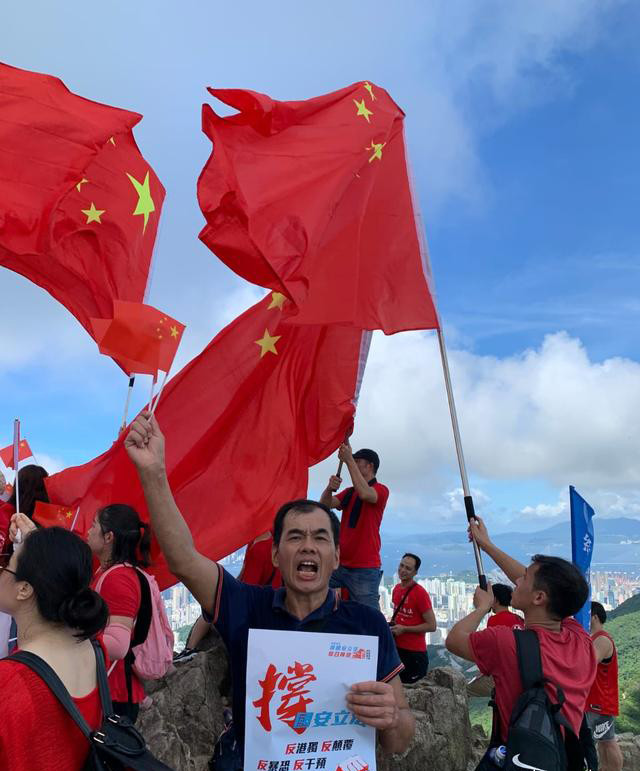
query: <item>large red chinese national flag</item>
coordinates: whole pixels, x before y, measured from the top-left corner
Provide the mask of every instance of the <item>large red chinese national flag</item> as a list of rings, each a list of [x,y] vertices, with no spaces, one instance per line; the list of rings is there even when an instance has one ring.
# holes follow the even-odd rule
[[[170,485],[200,551],[215,560],[229,554],[269,528],[277,508],[287,500],[307,495],[308,468],[336,450],[353,418],[354,402],[364,365],[370,333],[353,328],[294,325],[289,314],[294,308],[281,294],[272,293],[225,328],[207,347],[168,383],[155,414],[166,437],[166,458]],[[70,508],[81,507],[75,531],[85,534],[99,508],[111,502],[129,503],[147,517],[142,493],[134,468],[126,455],[121,437],[108,452],[83,466],[67,469],[46,479],[50,499],[63,502]],[[175,582],[158,553],[155,571],[163,588]]]
[[[142,119],[138,114],[89,101],[70,92],[59,79],[0,64],[0,265],[19,273],[46,290],[69,310],[92,335],[91,317],[112,317],[114,300],[143,301],[164,191],[162,185],[138,149],[130,129]]]
[[[290,297],[298,308],[297,323],[340,323],[392,333],[410,329],[438,328],[438,319],[430,286],[428,259],[416,218],[406,158],[403,126],[404,114],[383,88],[364,82],[306,101],[284,102],[247,90],[208,89],[214,96],[239,111],[231,116],[220,117],[206,104],[203,109],[203,130],[213,143],[213,151],[198,181],[198,199],[207,223],[199,237],[230,268],[249,281],[278,291]]]

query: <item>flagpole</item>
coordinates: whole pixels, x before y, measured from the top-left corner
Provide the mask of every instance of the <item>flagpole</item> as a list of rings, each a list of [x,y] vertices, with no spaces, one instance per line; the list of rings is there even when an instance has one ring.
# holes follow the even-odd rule
[[[134,386],[135,380],[135,374],[129,377],[129,382],[126,400],[124,409],[123,418],[121,429],[121,432],[126,429],[129,408],[132,395],[132,391]]]
[[[149,402],[148,406],[147,411],[150,411],[152,406],[153,400],[154,391],[157,381],[157,372],[153,375],[151,387]]]
[[[168,378],[168,372],[165,372],[158,393],[155,398],[155,400],[151,408],[151,414],[154,414],[159,402],[162,393]]]
[[[446,390],[453,431],[455,446],[463,489],[465,510],[468,522],[476,518],[472,496],[470,492],[459,427],[453,392],[450,372],[444,337],[441,325],[438,325],[437,332]],[[475,539],[472,540],[474,555],[478,576],[478,581],[480,588],[487,589],[487,581],[483,565],[482,554]]]
[[[75,515],[72,522],[70,530],[70,532],[73,532],[75,528],[77,521],[80,509],[79,505],[76,509]]]
[[[14,421],[14,432],[13,455],[13,462],[15,474],[14,486],[16,497],[16,513],[20,512],[19,493],[19,454],[20,432],[20,422],[17,417]]]

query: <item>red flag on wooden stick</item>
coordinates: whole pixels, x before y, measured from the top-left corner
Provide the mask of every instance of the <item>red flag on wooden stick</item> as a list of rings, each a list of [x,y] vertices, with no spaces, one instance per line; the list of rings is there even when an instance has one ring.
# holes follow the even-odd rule
[[[19,273],[48,291],[92,334],[90,317],[111,317],[114,299],[140,301],[144,298],[157,226],[165,190],[139,150],[130,129],[141,120],[141,115],[89,101],[70,92],[59,79],[0,64],[0,261],[0,265]]]
[[[166,437],[166,457],[169,482],[199,549],[213,560],[230,553],[269,528],[277,508],[285,501],[306,495],[308,468],[337,449],[352,418],[370,334],[354,328],[295,325],[289,314],[294,307],[274,292],[230,324],[194,359],[168,383],[155,414]],[[135,471],[123,447],[123,435],[108,452],[81,467],[67,469],[45,480],[50,497],[80,509],[77,531],[85,534],[99,508],[115,500],[132,505],[146,518],[144,498]],[[163,588],[175,582],[158,552],[154,570]]]
[[[293,300],[298,309],[297,323],[347,323],[365,329],[381,329],[388,334],[409,329],[438,328],[438,320],[430,285],[428,260],[416,214],[407,166],[403,128],[404,114],[385,90],[366,81],[307,101],[281,102],[262,94],[244,90],[209,89],[210,93],[239,112],[221,118],[206,104],[203,109],[203,130],[213,143],[213,151],[198,180],[198,199],[207,223],[199,238],[231,269],[251,282],[276,290]]]

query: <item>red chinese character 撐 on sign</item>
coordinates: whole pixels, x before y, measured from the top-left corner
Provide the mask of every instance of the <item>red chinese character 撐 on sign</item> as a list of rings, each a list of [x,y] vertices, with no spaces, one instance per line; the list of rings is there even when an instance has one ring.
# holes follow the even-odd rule
[[[282,691],[279,705],[276,711],[277,718],[291,727],[296,733],[303,734],[307,726],[303,725],[295,726],[296,716],[307,711],[307,706],[314,701],[307,695],[311,692],[305,687],[316,680],[312,665],[295,662],[293,666],[287,667],[287,674],[279,673],[274,664],[269,664],[264,678],[257,683],[263,691],[261,697],[253,702],[253,706],[260,708],[257,718],[264,730],[270,732],[272,728],[271,719],[271,702],[276,690]]]

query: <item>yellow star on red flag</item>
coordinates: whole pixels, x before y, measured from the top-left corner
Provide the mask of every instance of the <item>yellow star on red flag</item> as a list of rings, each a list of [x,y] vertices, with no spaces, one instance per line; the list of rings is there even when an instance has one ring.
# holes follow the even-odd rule
[[[366,106],[364,98],[359,101],[353,98],[353,101],[357,108],[356,117],[361,116],[365,118],[368,123],[370,122],[369,116],[373,115],[373,112],[369,110]]]
[[[89,224],[92,222],[96,222],[101,224],[101,215],[105,213],[105,210],[100,210],[96,209],[94,202],[91,202],[90,208],[87,210],[81,210],[82,213],[86,215],[87,219],[85,224]]]
[[[382,143],[376,143],[372,141],[371,145],[365,149],[369,150],[373,150],[373,153],[368,160],[370,164],[374,159],[382,160],[382,151],[386,144],[386,142]]]
[[[267,309],[278,309],[282,310],[283,305],[286,300],[287,299],[285,295],[278,292],[271,292],[271,302]]]
[[[270,352],[276,355],[278,354],[275,344],[282,336],[271,336],[267,328],[265,330],[263,337],[259,340],[253,341],[261,348],[260,359],[267,353]]]

